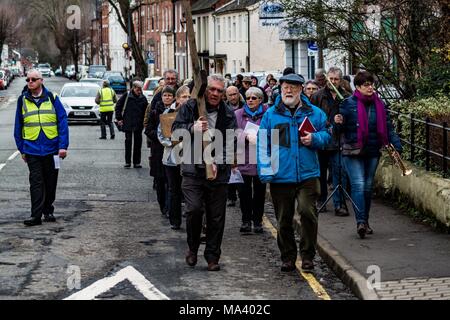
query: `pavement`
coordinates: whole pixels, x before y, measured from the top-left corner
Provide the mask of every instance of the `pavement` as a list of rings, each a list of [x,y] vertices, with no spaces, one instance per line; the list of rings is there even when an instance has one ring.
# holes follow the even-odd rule
[[[450,300],[450,235],[438,232],[428,226],[417,223],[403,213],[393,208],[384,200],[375,198],[372,205],[369,222],[371,227],[374,231],[374,235],[366,235],[366,239],[360,239],[356,232],[356,223],[353,212],[347,217],[339,217],[335,216],[332,202],[328,204],[328,212],[320,213],[319,222],[318,251],[321,257],[337,275],[360,299],[371,300]],[[295,224],[297,232],[299,232],[300,223],[296,216]]]

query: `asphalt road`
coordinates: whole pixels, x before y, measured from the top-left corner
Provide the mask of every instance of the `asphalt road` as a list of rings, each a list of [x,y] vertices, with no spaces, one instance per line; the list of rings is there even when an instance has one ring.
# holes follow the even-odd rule
[[[238,208],[228,208],[222,252],[221,272],[208,272],[200,248],[198,265],[194,268],[187,267],[183,259],[187,248],[185,228],[175,232],[170,229],[168,221],[160,214],[148,169],[148,149],[143,145],[143,169],[124,169],[124,136],[118,132],[115,140],[99,140],[100,126],[91,124],[70,125],[70,143],[68,157],[62,161],[59,179],[55,214],[57,222],[25,229],[22,221],[30,215],[28,168],[17,154],[13,137],[14,117],[17,98],[25,83],[23,78],[16,80],[7,91],[0,91],[0,96],[6,96],[0,102],[0,216],[0,299],[64,299],[78,292],[87,300],[90,285],[132,265],[133,271],[111,284],[102,283],[97,299],[144,299],[163,297],[174,300],[252,299],[295,300],[315,300],[324,298],[312,288],[318,286],[332,299],[356,299],[320,258],[316,257],[316,271],[312,279],[304,277],[298,273],[281,273],[279,253],[275,239],[266,224],[264,234],[243,236],[239,233],[240,215]],[[58,93],[66,80],[60,78],[45,79],[45,85]],[[267,204],[267,220],[274,222],[271,206]]]

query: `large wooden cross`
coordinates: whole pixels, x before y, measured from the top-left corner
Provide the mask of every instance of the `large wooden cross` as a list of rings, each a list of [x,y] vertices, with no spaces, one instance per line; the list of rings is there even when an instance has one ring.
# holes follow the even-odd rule
[[[192,64],[194,86],[191,94],[191,98],[196,99],[199,115],[206,120],[207,116],[205,94],[207,86],[207,75],[205,70],[200,70],[199,58],[196,45],[192,14],[191,9],[191,5],[189,0],[183,0],[183,8],[185,13],[186,25],[186,30],[188,37],[188,42],[189,48]],[[206,163],[206,176],[208,180],[215,180],[215,175],[213,171],[213,165]],[[203,148],[205,149],[210,143],[209,139],[203,139]]]

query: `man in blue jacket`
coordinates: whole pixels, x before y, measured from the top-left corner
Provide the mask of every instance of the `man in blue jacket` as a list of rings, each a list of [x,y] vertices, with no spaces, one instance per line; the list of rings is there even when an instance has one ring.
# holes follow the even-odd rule
[[[314,268],[313,259],[315,255],[315,247],[317,240],[318,216],[315,204],[320,194],[320,172],[317,151],[327,145],[331,139],[327,126],[327,117],[323,111],[312,105],[302,93],[304,78],[296,74],[290,74],[280,78],[281,90],[281,103],[270,108],[263,117],[258,134],[257,152],[258,172],[262,183],[270,183],[270,191],[278,223],[278,230],[277,241],[281,254],[282,265],[281,270],[286,272],[295,270],[295,264],[297,257],[297,248],[294,234],[293,223],[296,200],[301,220],[301,232],[300,251],[303,271],[310,271]],[[300,134],[299,129],[306,116],[314,127],[314,130],[310,130]]]
[[[30,70],[27,75],[26,81],[27,85],[18,100],[16,114],[14,135],[17,147],[29,169],[29,175],[31,199],[31,219],[23,221],[26,226],[40,225],[43,214],[45,222],[55,222],[53,203],[55,199],[59,165],[59,158],[64,159],[67,155],[67,150],[69,143],[69,135],[66,111],[59,99],[44,87],[42,75],[38,70]]]

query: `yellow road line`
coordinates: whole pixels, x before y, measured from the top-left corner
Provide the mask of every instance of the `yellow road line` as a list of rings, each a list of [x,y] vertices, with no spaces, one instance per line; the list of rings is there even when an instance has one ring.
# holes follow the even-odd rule
[[[312,289],[318,297],[319,298],[325,300],[332,300],[326,291],[319,282],[314,276],[314,275],[310,273],[306,273],[301,270],[301,263],[300,259],[297,259],[296,265],[297,271],[307,282]],[[270,221],[266,216],[263,216],[263,223],[265,227],[269,230],[275,239],[277,238],[277,231]]]

